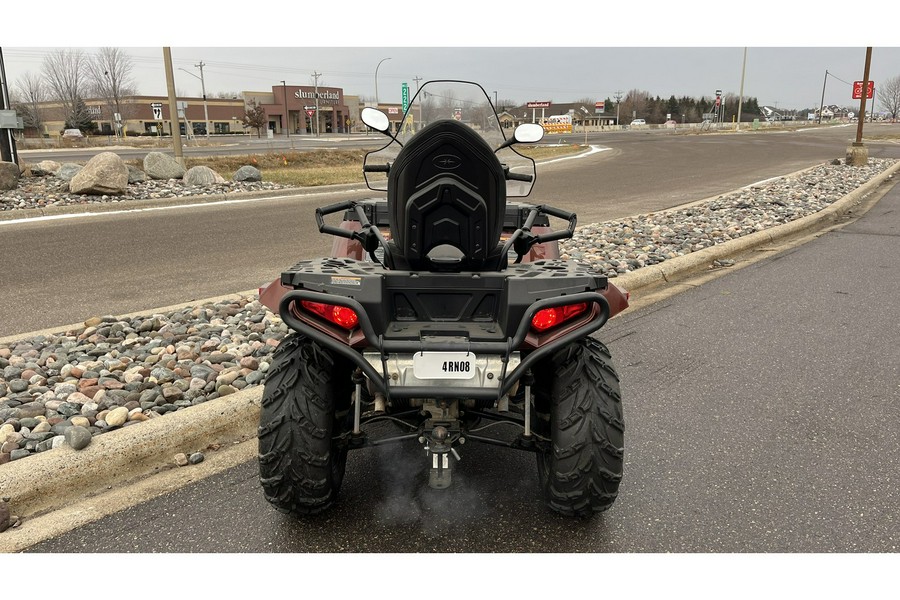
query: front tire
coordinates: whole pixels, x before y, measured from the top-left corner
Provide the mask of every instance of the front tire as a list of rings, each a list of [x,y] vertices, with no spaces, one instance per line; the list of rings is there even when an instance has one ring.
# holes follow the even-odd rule
[[[551,449],[537,454],[539,481],[545,502],[550,509],[565,516],[585,517],[607,510],[615,501],[623,472],[624,440],[624,423],[618,376],[613,368],[610,353],[603,344],[592,338],[584,338],[562,349],[536,369],[535,398],[537,417],[536,430],[551,439]]]
[[[294,333],[284,339],[275,351],[264,389],[258,431],[260,482],[267,500],[282,512],[298,516],[312,515],[328,509],[336,500],[343,479],[348,447],[339,436],[346,431],[352,387],[351,377],[352,367],[348,361],[333,354],[307,337]]]

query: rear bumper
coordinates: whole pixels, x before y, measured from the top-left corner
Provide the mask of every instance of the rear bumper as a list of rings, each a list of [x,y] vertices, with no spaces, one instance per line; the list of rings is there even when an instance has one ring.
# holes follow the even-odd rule
[[[585,292],[540,300],[529,306],[517,326],[514,335],[501,341],[479,341],[461,340],[457,337],[430,337],[426,340],[388,339],[382,334],[377,334],[366,310],[360,302],[348,297],[305,290],[293,290],[282,294],[277,311],[284,322],[292,329],[314,340],[335,353],[346,358],[359,368],[380,392],[388,398],[472,398],[482,400],[498,400],[508,393],[514,384],[536,363],[561,348],[596,331],[604,325],[610,316],[610,304],[602,294],[595,292]],[[499,387],[479,387],[399,385],[392,385],[386,364],[392,354],[409,355],[419,352],[469,352],[500,357],[503,364]],[[382,369],[377,371],[362,353],[300,318],[296,305],[304,300],[347,307],[355,311],[359,318],[359,327],[364,337],[369,352],[376,352],[382,357]],[[523,346],[534,314],[543,309],[585,301],[593,306],[592,318],[580,326],[566,331],[561,335],[522,356],[521,361],[510,369],[510,358]]]

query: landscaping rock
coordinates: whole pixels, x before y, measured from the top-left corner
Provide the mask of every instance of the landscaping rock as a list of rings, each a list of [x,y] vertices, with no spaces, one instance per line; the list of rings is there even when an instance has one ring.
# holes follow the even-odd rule
[[[143,163],[144,171],[149,178],[156,180],[181,179],[185,173],[185,169],[173,157],[161,152],[150,152],[145,157]]]
[[[182,179],[186,185],[209,185],[217,183],[224,183],[225,181],[223,177],[210,168],[205,166],[196,166],[187,170]]]
[[[79,194],[106,195],[119,195],[124,193],[128,184],[128,174],[126,166],[119,156],[110,152],[103,152],[90,159],[81,171],[76,174],[69,182],[69,188],[72,193]]]
[[[238,182],[258,182],[262,180],[261,172],[255,167],[247,165],[239,168],[233,175],[232,180]]]
[[[0,190],[13,190],[17,188],[20,175],[20,169],[15,163],[9,162],[0,162]]]

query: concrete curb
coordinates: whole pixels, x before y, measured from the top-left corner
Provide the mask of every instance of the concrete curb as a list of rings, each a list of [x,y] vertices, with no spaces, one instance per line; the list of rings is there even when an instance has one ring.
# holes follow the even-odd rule
[[[263,388],[257,386],[229,396],[95,437],[86,449],[78,451],[63,447],[3,465],[0,469],[0,496],[11,496],[11,512],[21,517],[30,518],[56,509],[115,486],[142,479],[173,465],[175,453],[201,451],[213,444],[222,444],[255,437]],[[861,200],[900,169],[900,161],[886,171],[820,212],[787,224],[752,234],[615,278],[613,282],[633,293],[647,287],[666,283],[675,278],[706,268],[712,261],[730,256],[823,226],[828,226],[860,204]],[[83,323],[34,333],[47,334],[83,327]],[[0,343],[25,339],[33,334],[21,334],[0,339]],[[172,309],[203,304],[206,299],[179,305]],[[163,312],[165,308],[135,314]],[[239,293],[220,298],[238,298]]]
[[[212,444],[227,444],[255,437],[263,388],[258,386],[175,413],[96,436],[84,450],[76,451],[66,446],[3,465],[0,469],[0,496],[11,497],[10,512],[19,516],[29,518],[64,506],[86,497],[101,493],[109,488],[145,478],[166,468],[175,466],[174,455],[180,452],[189,453],[207,450]]]
[[[900,170],[900,160],[892,166],[844,197],[818,212],[785,224],[737,238],[714,246],[625,274],[611,280],[616,285],[632,292],[655,285],[664,284],[675,278],[691,274],[699,270],[706,269],[713,261],[727,258],[817,228],[823,228],[834,223],[841,217],[860,204],[861,200]]]

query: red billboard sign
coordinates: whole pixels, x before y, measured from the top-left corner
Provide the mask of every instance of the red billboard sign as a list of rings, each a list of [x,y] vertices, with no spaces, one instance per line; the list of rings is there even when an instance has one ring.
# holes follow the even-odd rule
[[[595,108],[599,110],[600,112],[604,111],[605,107],[605,101],[600,101],[595,103]]]
[[[852,99],[861,99],[862,97],[863,81],[854,81],[853,86]],[[873,98],[874,88],[874,81],[868,81],[867,91],[866,98],[869,99]]]

